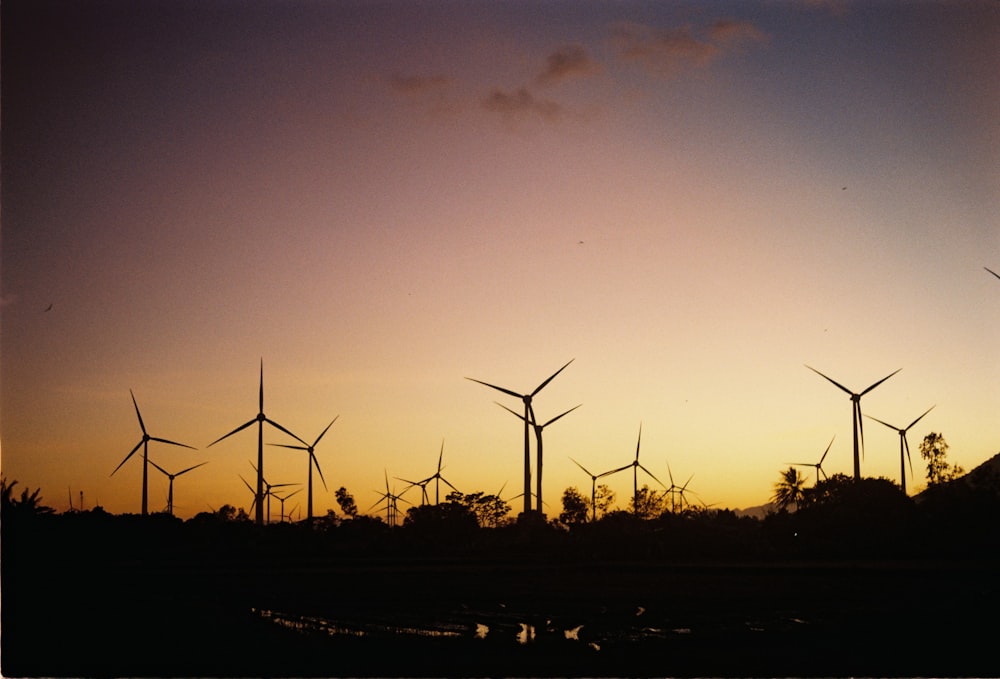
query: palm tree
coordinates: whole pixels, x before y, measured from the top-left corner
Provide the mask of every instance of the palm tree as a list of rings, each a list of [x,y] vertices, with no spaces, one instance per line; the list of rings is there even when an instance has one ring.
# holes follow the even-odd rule
[[[775,492],[771,499],[777,504],[780,509],[786,509],[791,505],[797,508],[804,495],[804,486],[806,482],[805,478],[793,465],[786,470],[780,473],[780,479],[775,485]]]

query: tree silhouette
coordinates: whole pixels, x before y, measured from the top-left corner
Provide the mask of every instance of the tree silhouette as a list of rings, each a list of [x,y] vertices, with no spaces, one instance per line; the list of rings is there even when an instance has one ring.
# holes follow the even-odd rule
[[[575,487],[569,487],[564,490],[562,498],[563,511],[559,514],[559,521],[564,524],[571,525],[585,523],[590,509],[590,500],[582,495]]]
[[[14,494],[14,487],[18,484],[17,480],[9,481],[4,476],[0,481],[0,513],[13,512],[27,514],[52,514],[55,510],[41,504],[40,487],[32,491],[27,488],[23,490],[19,499]]]
[[[347,516],[353,519],[357,516],[358,510],[353,496],[348,492],[346,488],[342,486],[335,491],[335,498],[343,513]]]
[[[790,505],[796,508],[802,500],[804,495],[804,486],[806,482],[805,478],[793,465],[786,470],[781,472],[780,479],[774,486],[774,493],[771,499],[777,504],[780,509],[787,509]]]
[[[955,479],[964,474],[964,469],[957,465],[950,464],[947,460],[948,445],[941,433],[932,432],[925,436],[920,445],[920,453],[922,458],[927,461],[927,479],[929,487],[945,483]]]
[[[616,493],[610,487],[605,484],[601,484],[596,487],[595,496],[596,515],[599,518],[608,514],[615,504],[616,498]]]
[[[629,504],[629,509],[636,517],[644,519],[650,519],[658,516],[666,510],[664,500],[664,496],[659,495],[645,483],[641,488],[638,489]]]

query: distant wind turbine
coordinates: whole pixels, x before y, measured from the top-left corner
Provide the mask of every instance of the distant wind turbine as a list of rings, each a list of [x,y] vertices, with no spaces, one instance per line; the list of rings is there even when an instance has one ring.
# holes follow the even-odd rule
[[[386,504],[387,522],[390,527],[396,526],[398,511],[398,500],[410,503],[401,496],[407,491],[405,490],[398,494],[393,493],[389,488],[388,477],[386,471],[385,476],[386,490],[384,494],[380,491],[375,491],[381,498],[366,511],[370,511],[378,506],[384,501]]]
[[[208,461],[189,467],[179,472],[171,474],[151,460],[148,461],[158,470],[168,477],[169,481],[168,490],[168,497],[166,509],[167,513],[173,515],[173,511],[174,507],[173,502],[173,491],[174,479],[177,477],[193,470],[208,463]]]
[[[573,462],[587,474],[592,478],[592,493],[591,497],[592,511],[592,521],[596,521],[596,480],[604,476],[610,475],[627,467],[598,474],[594,474],[577,461],[571,457],[570,458]]]
[[[209,444],[209,447],[257,423],[258,427],[258,453],[256,469],[257,473],[257,479],[255,495],[256,505],[256,525],[263,525],[264,521],[263,515],[264,481],[263,470],[264,466],[263,459],[263,426],[265,422],[295,439],[304,445],[309,446],[306,442],[281,425],[268,418],[264,413],[263,365],[261,360],[260,368],[259,411],[256,417],[241,425],[232,431]]]
[[[637,473],[640,468],[654,480],[662,486],[660,487],[665,487],[661,481],[639,462],[639,458],[642,426],[640,422],[639,432],[637,440],[635,459],[629,464],[601,475],[601,476],[614,474],[629,468],[633,468],[633,478],[634,486],[633,505],[634,511],[638,512],[638,492]]]
[[[325,491],[327,488],[324,477],[315,454],[315,447],[338,418],[338,414],[319,435],[312,444],[301,445],[277,444],[270,444],[270,445],[292,449],[308,451],[308,481],[307,504],[307,520],[311,521],[313,518],[313,478],[312,471],[314,465],[320,477]]]
[[[542,487],[543,465],[543,444],[542,433],[544,428],[581,406],[578,405],[550,419],[541,425],[535,422],[531,423],[535,432],[536,438],[536,490],[537,505],[540,512],[542,507]],[[520,419],[524,419],[523,415],[512,410],[504,405],[497,403],[500,406]]]
[[[683,486],[677,486],[674,481],[669,463],[667,461],[668,475],[670,482],[670,486],[666,492],[670,495],[671,505],[671,512],[676,514],[677,504],[676,497],[680,495],[680,507],[683,512],[685,502],[687,502],[686,498],[684,494],[687,490],[687,486],[693,478],[694,474],[690,476]]]
[[[435,504],[440,504],[439,493],[439,486],[442,481],[454,491],[459,492],[456,487],[443,477],[441,473],[443,469],[442,465],[444,441],[442,440],[436,472],[432,475],[420,481],[411,481],[397,477],[394,477],[409,484],[400,494],[401,495],[411,488],[417,486],[421,487],[422,493],[422,504],[429,503],[426,487],[430,481],[435,481]]]
[[[934,405],[926,411],[904,428],[898,428],[877,418],[867,415],[866,417],[897,431],[900,438],[901,489],[904,494],[906,494],[905,468],[905,462],[909,462],[912,477],[913,472],[908,443],[906,436],[907,432],[911,428],[935,407]]]
[[[859,449],[863,455],[863,423],[860,402],[860,398],[900,371],[899,369],[871,385],[859,393],[855,393],[807,364],[806,367],[830,382],[850,396],[852,401],[853,425],[853,471],[855,480],[861,480]]]
[[[525,406],[524,421],[524,511],[525,515],[529,514],[532,508],[531,503],[530,443],[529,431],[530,423],[535,422],[532,406],[532,398],[538,393],[575,359],[572,359],[564,365],[531,392],[523,394],[473,378],[465,378],[522,400]]]
[[[301,491],[301,488],[282,496],[276,494],[273,496],[278,499],[280,503],[280,507],[281,515],[280,522],[284,523],[286,515],[284,509],[285,501]],[[291,520],[289,513],[289,520]]]
[[[820,478],[820,474],[822,474],[823,478],[827,480],[828,476],[822,468],[822,464],[833,443],[835,436],[830,439],[831,440],[818,463],[793,462],[788,464],[796,466],[806,466],[815,468],[816,472],[816,484],[818,485]]]
[[[143,516],[148,515],[148,441],[155,441],[171,445],[188,448],[194,450],[192,446],[180,443],[162,438],[150,436],[146,429],[133,392],[130,388],[130,393],[142,433],[142,438],[128,454],[119,464],[111,474],[112,477],[130,457],[142,446],[143,452],[143,465],[142,488],[141,511]]]

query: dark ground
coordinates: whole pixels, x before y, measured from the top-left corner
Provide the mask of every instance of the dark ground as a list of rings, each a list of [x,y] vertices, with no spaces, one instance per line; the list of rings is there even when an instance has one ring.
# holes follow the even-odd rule
[[[76,552],[61,562],[4,565],[1,644],[2,676],[94,677],[599,676],[1000,676],[1000,657],[997,652],[998,564],[994,560],[940,561],[683,563],[640,561],[562,562],[551,557],[527,557],[523,560],[407,559],[271,560],[267,562],[100,560]],[[518,644],[521,622],[535,626],[535,640]],[[319,632],[317,620],[364,636]],[[455,632],[453,637],[425,637],[416,632],[433,628]],[[300,631],[275,621],[313,621]],[[485,638],[476,638],[477,623],[490,627]],[[581,625],[577,639],[567,639],[564,631]]]

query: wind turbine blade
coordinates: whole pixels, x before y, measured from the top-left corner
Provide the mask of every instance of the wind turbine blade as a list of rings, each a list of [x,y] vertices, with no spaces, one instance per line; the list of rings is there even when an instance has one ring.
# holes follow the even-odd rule
[[[208,445],[207,447],[211,447],[213,445],[245,429],[258,422],[257,418],[254,418],[225,435],[217,439]]]
[[[862,413],[859,400],[855,400],[853,404],[857,414],[858,431],[860,443],[861,458],[864,459],[864,452],[865,454],[864,446],[863,423],[863,417],[861,417]]]
[[[333,419],[321,433],[316,439],[313,445],[314,448],[323,437],[325,434],[336,421],[339,417],[339,414],[333,418]]]
[[[835,435],[834,435],[823,454],[819,462],[819,465],[821,465],[830,449],[835,438]]]
[[[910,424],[904,431],[905,431],[911,428],[921,419],[932,410],[932,409],[937,406],[933,406],[927,410],[912,422]]]
[[[693,473],[681,488],[680,491],[682,492],[686,491],[688,485],[693,478],[694,474]]]
[[[440,480],[457,492],[460,492],[457,488],[443,477],[440,477]]]
[[[144,441],[140,441],[126,456],[119,464],[112,473],[111,475],[112,477],[130,457],[143,445]]]
[[[669,460],[667,463],[668,469],[668,475],[671,482],[671,488],[676,487],[672,475],[672,471],[669,464]]]
[[[142,433],[147,434],[146,429],[137,404],[134,394],[130,388],[130,393],[135,409]]]
[[[519,399],[523,398],[523,395],[502,387],[495,385],[479,380],[472,378],[465,377],[469,380],[490,387],[494,389],[512,396]]]
[[[287,434],[300,442],[304,445],[308,446],[308,444],[289,430],[270,419],[265,417],[265,421],[281,431]]]
[[[986,267],[984,267],[985,270],[992,274],[999,279],[1000,279],[1000,275]]]
[[[256,492],[254,488],[240,475],[238,475],[241,480],[245,485],[251,492],[252,493],[256,494]]]
[[[206,461],[188,468],[176,473],[174,476],[176,477],[186,473],[195,469],[208,463],[208,461]]]
[[[804,366],[808,368],[830,382],[842,390],[846,393],[853,396],[853,392],[847,388],[815,369],[810,366],[806,365]]]
[[[314,453],[311,450],[310,453],[311,463],[314,464],[317,471],[319,475],[324,488],[324,490],[328,490],[326,482],[319,464],[317,459]]]
[[[151,459],[147,458],[147,461],[157,469],[163,473],[165,475],[169,477],[171,475],[167,471],[158,465]]]
[[[576,359],[572,359],[569,361],[542,383],[532,392],[531,392],[530,396],[534,396],[550,382],[571,363]]]
[[[637,440],[635,460],[637,464],[639,457],[641,439],[642,423],[640,422],[639,430]]]
[[[444,441],[443,439],[439,452],[439,458],[437,468],[437,474],[439,477],[442,467],[442,466]]]
[[[667,488],[655,475],[642,465],[637,463],[637,466],[650,476],[654,480],[662,486],[662,487]]]
[[[911,473],[911,478],[913,475],[913,469],[908,442],[904,432],[901,436],[903,442],[904,450],[910,467]]]
[[[263,376],[263,362],[261,357],[260,366],[259,396],[259,413],[264,413],[264,399]]]
[[[632,468],[634,466],[631,462],[630,464],[623,466],[619,468],[608,471],[598,475],[598,478],[615,474]]]
[[[170,440],[162,438],[156,437],[150,437],[150,440],[177,446],[192,449],[196,449],[191,446]]]
[[[571,461],[573,461],[576,465],[593,478],[596,478],[594,474],[588,470],[581,464],[577,461],[571,457],[570,456]]]
[[[580,404],[547,421],[541,426],[546,427],[579,407],[583,404]]]
[[[524,415],[515,411],[508,407],[498,402],[494,402],[498,405],[520,419],[524,421]]]
[[[873,384],[859,394],[860,397],[867,393],[900,371],[902,369],[897,369],[897,370],[878,381]]]
[[[877,422],[878,422],[895,431],[899,431],[899,428],[892,425],[879,419],[866,414],[864,416]]]
[[[291,449],[307,451],[309,450],[308,446],[302,446],[286,444],[270,443],[266,445],[277,447],[284,447],[288,449]]]

